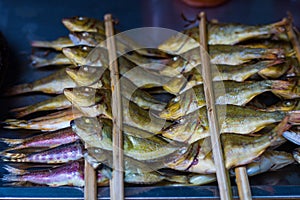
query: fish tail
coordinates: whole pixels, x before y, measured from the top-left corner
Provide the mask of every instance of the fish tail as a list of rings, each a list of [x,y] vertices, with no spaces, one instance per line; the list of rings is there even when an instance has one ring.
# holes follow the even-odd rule
[[[300,96],[295,88],[295,84],[296,85],[294,81],[289,81],[275,80],[271,82],[273,83],[272,84],[271,89],[272,87],[272,92],[276,95],[281,97],[285,99],[290,99],[299,98]]]
[[[28,173],[28,171],[23,169],[16,168],[9,165],[4,165],[4,167],[3,167],[6,171],[10,173],[10,174],[21,175]]]
[[[8,174],[4,174],[2,178],[0,179],[4,182],[17,182],[22,181],[22,175]]]
[[[15,108],[10,110],[9,112],[15,117],[18,118],[20,118],[32,113],[32,112],[29,108],[31,107],[29,106],[25,106],[23,107]]]
[[[39,57],[34,55],[31,56],[32,64],[33,66],[37,68],[44,67],[50,65],[51,65],[51,61],[50,63],[49,60],[44,58]]]
[[[51,47],[51,42],[45,41],[32,41],[31,44],[32,47],[45,48],[47,48]]]
[[[300,110],[297,110],[293,111],[289,111],[288,114],[289,119],[289,123],[293,125],[300,125]]]
[[[188,183],[188,177],[184,175],[175,175],[171,176],[167,176],[166,175],[165,180],[172,182],[180,183],[184,184]]]
[[[5,157],[3,159],[3,161],[10,162],[23,162],[24,159],[22,159],[26,157],[26,154],[22,153],[16,153],[2,152],[1,156]]]
[[[273,33],[284,33],[286,30],[286,26],[290,24],[291,22],[288,18],[284,18],[280,21],[276,22],[270,25],[275,29],[273,29]]]
[[[14,86],[10,88],[5,91],[4,92],[4,96],[10,96],[15,95],[22,94],[30,92],[34,91],[33,90],[33,85],[30,83],[25,83],[27,84],[22,84]]]
[[[28,122],[25,120],[12,119],[8,119],[3,122],[1,123],[5,126],[3,126],[4,128],[13,129],[24,128],[28,127]]]
[[[24,142],[26,140],[24,139],[18,139],[4,138],[0,138],[0,141],[8,145],[9,146],[19,145],[20,144]]]

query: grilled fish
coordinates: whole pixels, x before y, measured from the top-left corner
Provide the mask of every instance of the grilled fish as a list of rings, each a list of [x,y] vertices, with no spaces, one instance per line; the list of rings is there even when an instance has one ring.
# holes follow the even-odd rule
[[[287,99],[299,98],[299,92],[295,90],[295,83],[286,81],[272,80],[265,80],[263,81],[247,81],[241,83],[232,81],[214,82],[213,85],[215,93],[215,98],[216,104],[226,104],[239,105],[239,106],[246,105],[250,101],[256,96],[262,93],[270,91],[277,95]],[[180,117],[188,114],[200,108],[206,104],[203,85],[198,85],[175,97],[170,101],[165,110],[162,111],[159,116],[166,119],[176,119]]]
[[[290,23],[288,20],[284,19],[284,20],[272,24],[264,25],[253,26],[238,24],[232,24],[228,23],[224,24],[220,23],[208,23],[208,45],[233,45],[246,40],[252,39],[269,38],[274,35],[278,35],[284,33],[286,29],[286,25]],[[180,54],[199,46],[199,31],[198,27],[193,27],[193,28],[186,30],[171,37],[164,42],[158,46],[159,49],[170,53],[176,54]],[[285,40],[287,37],[285,34]]]
[[[60,51],[65,47],[74,46],[73,42],[67,36],[65,37],[60,37],[53,41],[32,41],[31,44],[32,47],[45,48],[50,48],[54,49],[58,51]]]
[[[216,108],[223,115],[219,115],[220,129],[221,133],[230,133],[247,134],[255,132],[260,130],[268,125],[278,122],[282,121],[286,116],[289,116],[289,123],[294,124],[299,124],[299,111],[283,112],[282,111],[268,112],[260,111],[249,108],[239,106],[229,105],[220,105]],[[193,142],[205,137],[208,137],[210,133],[209,132],[208,124],[207,113],[206,107],[203,107],[198,110],[177,120],[171,125],[166,128],[160,132],[163,136],[171,139],[177,141],[193,143]]]

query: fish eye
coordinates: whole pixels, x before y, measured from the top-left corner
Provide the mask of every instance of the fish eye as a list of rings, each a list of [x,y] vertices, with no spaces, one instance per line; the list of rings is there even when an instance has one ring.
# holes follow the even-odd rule
[[[83,32],[82,35],[84,37],[88,37],[89,35],[89,33],[87,32]]]
[[[177,61],[179,59],[178,56],[174,56],[173,59],[173,61]]]
[[[283,102],[284,106],[292,106],[292,102],[290,101],[285,101]]]
[[[78,16],[78,20],[82,21],[83,19],[84,21],[84,17],[80,16],[79,18]]]
[[[85,92],[89,92],[90,90],[91,89],[87,87],[85,88],[84,89]]]
[[[82,49],[83,51],[87,51],[88,49],[88,47],[87,46],[83,46]]]

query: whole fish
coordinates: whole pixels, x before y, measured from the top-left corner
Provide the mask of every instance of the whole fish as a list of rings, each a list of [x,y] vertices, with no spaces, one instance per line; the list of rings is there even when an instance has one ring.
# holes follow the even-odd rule
[[[31,44],[32,47],[45,48],[51,48],[61,52],[62,48],[70,46],[74,46],[73,42],[67,36],[65,37],[60,37],[55,40],[51,41],[32,41]]]
[[[135,159],[140,161],[145,160],[157,159],[158,158],[165,157],[179,150],[186,151],[187,149],[186,144],[181,144],[171,143],[163,139],[156,136],[145,138],[135,137],[131,135],[124,133],[124,155]],[[110,120],[100,119],[95,118],[85,117],[76,119],[71,122],[71,126],[74,132],[87,144],[91,147],[112,151],[112,123]]]
[[[23,183],[28,182],[36,184],[47,185],[52,187],[65,186],[71,186],[84,187],[84,167],[80,162],[76,161],[75,162],[67,163],[63,165],[58,167],[54,167],[49,169],[37,170],[32,171],[15,169],[11,167],[6,167],[7,171],[9,171],[9,174],[5,174],[1,179],[5,182],[16,182]]]
[[[289,52],[285,52],[284,49],[278,48],[271,49],[257,48],[253,48],[245,47],[241,45],[230,46],[226,45],[213,45],[209,47],[209,52],[210,60],[211,64],[220,65],[241,65],[248,62],[259,59],[274,60],[284,58],[289,56]],[[160,67],[155,65],[152,67],[151,65],[143,67],[149,70],[153,70],[162,75],[173,77],[190,71],[201,64],[201,60],[199,52],[199,48],[196,48],[174,57],[172,61],[169,61]],[[212,71],[217,71],[217,66],[212,65]]]
[[[300,148],[296,148],[293,152],[293,156],[296,161],[300,164]]]
[[[208,23],[208,45],[233,45],[243,41],[252,39],[269,38],[274,35],[285,33],[287,24],[292,23],[284,18],[283,20],[272,24],[264,25],[260,25],[252,26],[240,24],[224,23]],[[175,35],[171,37],[158,46],[158,49],[171,53],[176,54],[180,54],[199,46],[199,27],[193,27]],[[287,38],[287,36],[284,37]]]
[[[224,154],[225,167],[229,169],[236,166],[245,165],[251,162],[262,154],[284,131],[289,129],[288,118],[285,118],[282,122],[271,131],[261,136],[253,136],[234,134],[229,133],[221,134],[221,138]],[[182,170],[190,172],[207,174],[208,173],[215,173],[216,170],[212,156],[211,146],[204,144],[206,143],[210,143],[210,138],[207,138],[200,140],[193,145],[197,146],[194,151],[188,159],[177,161],[170,163],[168,167],[178,170]]]
[[[13,129],[29,129],[34,130],[49,131],[53,131],[65,128],[70,126],[70,121],[79,117],[83,116],[83,114],[79,111],[74,108],[70,108],[65,110],[64,110],[53,113],[42,117],[38,117],[33,119],[28,120],[8,119],[7,119],[3,122],[1,122],[5,125],[3,126],[4,128]]]
[[[14,86],[6,90],[4,94],[7,95],[14,95],[26,93],[31,92],[42,92],[52,94],[58,94],[62,93],[64,88],[72,88],[77,86],[75,82],[69,77],[64,68],[53,73],[48,76],[38,80],[31,83],[27,83]]]
[[[294,98],[299,98],[299,92],[295,91],[295,83],[286,81],[274,80],[265,80],[263,81],[246,81],[241,83],[237,82],[231,81],[214,82],[213,85],[215,93],[215,98],[216,104],[226,104],[239,105],[239,106],[246,105],[250,101],[256,96],[262,93],[269,91],[281,97],[289,99]],[[173,120],[188,114],[200,108],[206,104],[203,85],[198,85],[175,97],[170,101],[166,107],[159,115],[161,118],[168,119],[173,119]]]
[[[66,57],[63,53],[59,52],[51,52],[51,53],[44,55],[31,55],[32,65],[37,68],[38,68],[55,65],[68,65],[72,64],[72,63],[68,57]]]
[[[83,157],[84,151],[83,145],[78,142],[74,143],[64,144],[53,148],[28,154],[22,153],[2,153],[1,155],[3,158],[4,156],[3,161],[8,162],[20,162],[35,163],[56,164],[61,163],[65,163],[67,162],[81,159]]]
[[[247,134],[255,132],[260,130],[268,125],[278,122],[282,121],[285,117],[289,116],[289,123],[297,125],[299,122],[299,111],[281,112],[283,111],[268,112],[260,111],[245,107],[240,106],[228,105],[218,105],[217,108],[218,112],[222,115],[219,115],[220,129],[221,133],[230,133]],[[169,138],[176,141],[193,143],[193,142],[205,137],[209,137],[209,131],[206,107],[203,107],[198,110],[177,120],[171,125],[166,128],[160,132],[164,137]]]
[[[238,82],[242,82],[253,75],[257,73],[261,74],[262,76],[267,77],[270,75],[268,72],[271,67],[276,67],[277,71],[282,70],[282,73],[278,72],[277,75],[280,76],[286,72],[289,67],[289,63],[287,63],[282,60],[269,60],[265,61],[260,61],[256,63],[252,64],[248,64],[248,63],[236,66],[226,65],[216,65],[218,70],[213,70],[212,77],[213,75],[213,81],[223,81],[230,80]],[[176,95],[185,91],[195,86],[204,83],[202,78],[201,73],[198,68],[193,68],[192,70],[186,73],[174,77],[169,81],[162,87],[168,92]],[[264,75],[264,71],[268,71],[265,73]]]
[[[54,110],[59,110],[71,107],[72,105],[72,103],[66,98],[64,94],[63,94],[56,96],[46,100],[30,105],[18,108],[15,108],[9,111],[17,118],[23,117],[25,116],[36,112]]]
[[[262,155],[255,159],[250,163],[245,166],[247,171],[248,176],[252,176],[263,173],[269,171],[275,171],[293,163],[294,161],[292,154],[282,151],[274,151],[266,150]],[[189,182],[194,185],[201,185],[216,181],[216,177],[215,174],[191,174],[189,177]],[[230,170],[230,175],[234,177],[235,174],[233,170]]]
[[[71,128],[64,128],[66,129],[61,129],[57,131],[41,134],[31,137],[22,139],[18,139],[2,138],[0,140],[1,141],[5,143],[10,147],[6,149],[5,148],[5,152],[17,150],[21,149],[34,148],[51,148],[64,144],[66,144],[74,142],[80,138],[73,132]]]

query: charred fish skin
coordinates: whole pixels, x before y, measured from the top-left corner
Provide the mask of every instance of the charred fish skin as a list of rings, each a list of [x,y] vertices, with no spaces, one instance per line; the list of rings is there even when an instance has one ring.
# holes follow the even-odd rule
[[[22,162],[37,163],[56,164],[61,163],[65,163],[71,161],[78,160],[83,157],[84,151],[83,146],[78,142],[73,143],[61,145],[57,147],[51,148],[43,151],[31,153],[32,154],[16,153],[1,153],[4,158],[3,160],[7,162]]]

